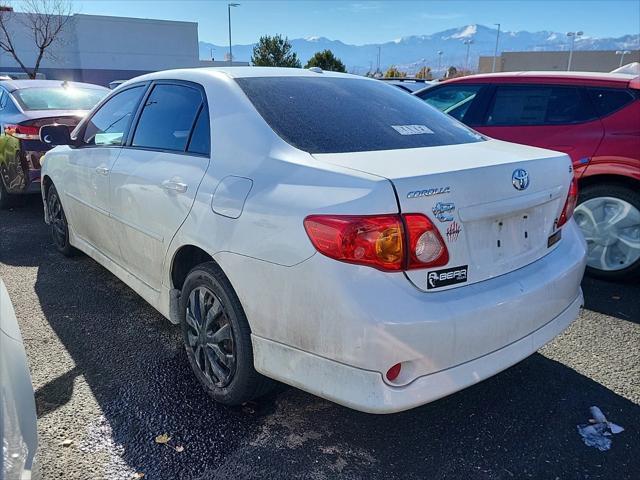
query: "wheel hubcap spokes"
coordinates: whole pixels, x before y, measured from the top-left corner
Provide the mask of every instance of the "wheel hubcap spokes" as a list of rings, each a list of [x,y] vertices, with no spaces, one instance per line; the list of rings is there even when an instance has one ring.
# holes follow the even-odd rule
[[[586,201],[576,208],[575,217],[578,224],[582,230],[588,245],[587,263],[590,267],[607,271],[621,270],[630,266],[640,258],[640,210],[624,200],[614,197],[598,197]]]
[[[221,301],[212,291],[205,287],[198,287],[191,292],[186,313],[187,331],[187,340],[195,358],[196,363],[203,374],[217,386],[225,386],[229,384],[235,372],[235,358],[234,345],[231,325],[226,311]]]
[[[52,194],[49,200],[49,206],[50,220],[52,225],[54,242],[59,246],[64,247],[66,243],[66,228],[61,206],[58,198],[56,194]]]

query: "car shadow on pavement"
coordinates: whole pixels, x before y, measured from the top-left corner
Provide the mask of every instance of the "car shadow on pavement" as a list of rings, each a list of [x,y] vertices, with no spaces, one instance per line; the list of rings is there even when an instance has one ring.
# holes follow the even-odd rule
[[[582,282],[582,286],[585,297],[585,307],[594,311],[625,320],[640,324],[640,283],[638,280],[621,283],[606,282],[595,278],[585,277]]]
[[[416,409],[394,415],[378,416],[355,412],[289,387],[258,401],[235,409],[219,406],[203,392],[189,369],[178,330],[120,281],[85,255],[67,260],[54,251],[37,207],[29,206],[19,214],[0,214],[0,259],[15,275],[15,266],[38,267],[34,279],[6,278],[13,291],[31,291],[51,331],[51,344],[58,340],[76,366],[37,389],[41,438],[40,455],[44,478],[54,478],[66,472],[66,478],[130,478],[133,472],[145,473],[145,479],[312,478],[420,479],[429,478],[634,478],[640,470],[640,450],[637,442],[640,414],[639,406],[563,364],[536,354],[498,375],[461,392]],[[590,405],[598,405],[610,419],[628,429],[613,438],[613,449],[604,453],[583,445],[575,426],[588,421]],[[52,422],[76,419],[65,426],[65,435],[75,440],[61,455],[57,437],[48,433]],[[99,408],[95,408],[79,389],[78,380],[85,382]],[[166,433],[172,438],[167,446],[155,443],[154,437]],[[21,326],[29,337],[28,320],[20,317]],[[52,363],[57,352],[51,350]]]
[[[75,367],[58,376],[43,386],[37,389],[35,393],[36,408],[38,418],[41,418],[71,401],[73,393],[75,379],[83,373],[77,365]]]

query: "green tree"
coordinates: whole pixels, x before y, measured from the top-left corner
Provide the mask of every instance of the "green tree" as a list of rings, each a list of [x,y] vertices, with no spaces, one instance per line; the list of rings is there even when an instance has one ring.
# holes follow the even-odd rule
[[[287,37],[283,38],[280,34],[273,36],[261,36],[258,42],[253,48],[253,52],[251,60],[255,66],[290,67],[297,68],[301,68],[301,64],[295,52],[292,51],[292,47]]]
[[[304,68],[318,67],[324,70],[330,71],[341,72],[346,72],[345,66],[341,60],[336,57],[331,50],[326,49],[321,52],[316,52],[313,57],[309,59]]]

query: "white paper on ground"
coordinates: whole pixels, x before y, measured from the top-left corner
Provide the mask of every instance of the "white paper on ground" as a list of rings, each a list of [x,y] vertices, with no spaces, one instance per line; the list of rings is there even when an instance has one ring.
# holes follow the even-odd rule
[[[624,431],[623,427],[608,421],[600,409],[596,406],[592,406],[590,410],[592,417],[589,424],[577,426],[578,431],[581,436],[584,443],[588,446],[597,448],[601,451],[610,450],[612,442],[610,436]]]

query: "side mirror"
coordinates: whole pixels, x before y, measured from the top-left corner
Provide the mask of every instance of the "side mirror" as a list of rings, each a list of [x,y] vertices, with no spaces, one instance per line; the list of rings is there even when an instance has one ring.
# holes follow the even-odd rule
[[[59,145],[72,145],[76,142],[73,142],[70,136],[69,127],[65,125],[52,124],[43,126],[40,129],[40,140],[45,144],[54,146]]]

